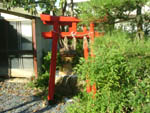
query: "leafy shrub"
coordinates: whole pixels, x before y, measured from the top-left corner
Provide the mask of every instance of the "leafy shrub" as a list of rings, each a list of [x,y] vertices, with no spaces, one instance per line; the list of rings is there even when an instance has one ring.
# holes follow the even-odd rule
[[[143,40],[139,41],[130,39],[130,35],[123,32],[115,32],[111,35],[105,35],[104,37],[95,39],[95,42],[93,46],[94,49],[95,57],[91,58],[86,61],[82,59],[79,64],[76,68],[77,73],[80,78],[80,80],[84,80],[89,79],[91,82],[91,84],[96,83],[97,88],[97,92],[94,99],[92,97],[92,93],[90,94],[83,92],[79,95],[78,100],[76,103],[68,108],[68,112],[75,113],[127,113],[131,112],[136,113],[146,113],[150,112],[150,55],[150,40]]]
[[[44,58],[43,56],[43,61],[42,68],[43,72],[41,73],[49,72],[50,67],[51,53],[52,52],[47,52],[49,53],[45,54]],[[59,52],[57,54],[56,70],[57,70],[61,69],[59,68],[63,66],[61,65],[64,64],[64,61],[61,60],[61,56]]]
[[[48,52],[46,55],[46,52],[43,58],[42,71],[42,73],[45,73],[47,70],[49,73],[50,66],[51,52]]]
[[[34,83],[34,86],[38,88],[39,88],[44,91],[48,88],[49,74],[48,72],[44,72],[46,73],[42,74],[42,76],[39,76]]]

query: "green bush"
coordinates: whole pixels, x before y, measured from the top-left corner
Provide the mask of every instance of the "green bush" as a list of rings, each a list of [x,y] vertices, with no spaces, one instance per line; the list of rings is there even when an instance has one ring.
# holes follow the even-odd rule
[[[103,37],[95,39],[95,42],[93,46],[95,55],[95,57],[90,59],[86,61],[82,59],[80,63],[76,68],[77,73],[80,78],[79,80],[84,80],[89,79],[91,82],[91,84],[96,83],[97,88],[97,92],[94,99],[91,94],[87,94],[84,90],[78,97],[78,101],[74,104],[68,108],[68,112],[73,113],[131,113],[129,112],[138,113],[149,113],[150,111],[150,54],[150,40],[145,40],[147,41],[142,40],[140,41],[134,40],[127,34],[123,32],[115,32],[111,35],[106,35]]]
[[[43,60],[42,69],[42,73],[49,72],[50,68],[51,52],[48,52],[48,53],[44,55]],[[65,62],[61,60],[61,56],[59,52],[57,54],[56,69],[57,70],[61,69],[59,68],[63,66],[61,65],[65,63]]]
[[[41,90],[46,91],[44,90],[48,89],[49,73],[48,72],[44,72],[46,73],[42,74],[42,76],[39,76],[34,83],[34,86],[41,89]]]
[[[42,69],[42,73],[49,72],[50,66],[51,52],[46,53],[48,54],[45,53],[43,59]]]

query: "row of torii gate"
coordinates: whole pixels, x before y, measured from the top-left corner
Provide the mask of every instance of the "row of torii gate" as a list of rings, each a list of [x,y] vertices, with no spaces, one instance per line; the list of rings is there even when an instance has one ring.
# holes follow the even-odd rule
[[[88,31],[84,25],[83,27],[83,31],[81,32],[77,32],[77,25],[80,21],[80,20],[74,17],[56,16],[52,16],[44,14],[42,14],[40,15],[42,22],[43,20],[43,24],[50,25],[54,26],[53,27],[53,30],[48,32],[43,32],[42,35],[45,39],[52,39],[52,49],[50,69],[49,85],[48,92],[48,101],[52,101],[54,100],[54,96],[55,80],[56,65],[57,55],[57,50],[58,42],[59,38],[64,39],[66,37],[70,39],[74,38],[79,39],[84,39],[85,37],[91,40],[91,42],[93,42],[95,37],[99,37],[105,34],[103,33],[99,33],[94,30],[94,23],[92,22],[90,23],[90,27]],[[84,55],[85,59],[88,59],[89,53],[88,44],[87,40],[83,40],[84,45],[83,50],[84,48]],[[96,93],[96,88],[95,83],[92,87],[90,84],[88,80],[87,81],[87,91],[88,93],[92,91],[94,93]],[[59,28],[63,26],[68,26],[69,29],[68,32],[62,32]],[[91,56],[95,56],[94,55],[91,48]],[[105,21],[105,19],[104,19],[100,22]],[[91,90],[93,89],[94,91]]]

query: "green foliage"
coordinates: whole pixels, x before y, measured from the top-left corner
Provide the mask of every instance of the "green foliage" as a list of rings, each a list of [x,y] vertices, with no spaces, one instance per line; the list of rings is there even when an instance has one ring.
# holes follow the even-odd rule
[[[111,35],[105,35],[104,37],[95,39],[95,42],[93,46],[95,55],[95,58],[91,58],[87,61],[81,60],[80,66],[79,64],[76,69],[80,80],[84,80],[89,79],[91,82],[91,84],[96,83],[97,88],[97,92],[95,98],[93,99],[92,94],[87,94],[83,92],[79,95],[78,100],[76,103],[68,108],[68,112],[75,113],[128,113],[132,112],[135,113],[146,113],[150,112],[149,108],[150,106],[150,67],[150,40],[142,41],[137,41],[130,38],[131,36],[123,32],[115,32]]]
[[[50,68],[49,66],[50,66],[51,52],[49,52],[43,57],[43,61],[42,68],[43,73],[47,71],[48,73]]]
[[[52,12],[56,12],[57,10],[55,3],[56,3],[56,0],[2,0],[3,4],[4,2],[4,8],[5,6],[8,10],[9,9],[16,7],[20,7],[25,9],[24,10],[28,11],[32,14],[34,15],[37,14],[37,7],[40,7],[44,13],[48,13],[49,15],[50,11]]]
[[[36,6],[37,8],[37,4],[35,0],[2,0],[3,2],[4,8],[5,6],[8,10],[9,9],[16,7],[20,7],[23,8],[33,14],[36,14],[37,13]]]
[[[48,89],[49,73],[47,72],[44,73],[44,75],[43,73],[41,77],[40,75],[36,81],[34,81],[34,87],[39,88],[44,91],[46,91],[46,89]]]
[[[93,21],[101,19],[105,16],[107,15],[108,17],[108,21],[114,21],[114,19],[128,19],[130,15],[129,16],[129,12],[131,12],[138,8],[137,7],[139,4],[142,8],[142,6],[146,5],[146,4],[149,0],[119,0],[90,0],[89,2],[81,4],[80,6],[81,10],[81,12],[80,16],[83,21]],[[128,14],[127,12],[128,10]]]
[[[57,7],[57,5],[56,5],[58,1],[56,0],[0,0],[2,2],[3,2],[4,7],[8,9],[14,8],[17,7],[24,8],[24,10],[25,10],[32,14],[32,15],[36,15],[38,12],[39,7],[40,7],[42,12],[46,14],[51,14],[55,16],[55,15],[59,16],[58,15],[64,16],[64,14],[68,15],[72,15],[70,13],[72,12],[67,11],[67,4],[68,4],[67,0],[59,0],[60,6],[61,7]],[[70,3],[73,4],[73,2]]]
[[[118,23],[127,22],[135,23],[138,29],[143,30],[142,27],[144,23],[145,25],[150,18],[150,13],[149,11],[145,12],[142,12],[142,7],[146,5],[149,6],[149,4],[148,4],[150,0],[90,0],[89,2],[81,4],[80,7],[80,11],[81,11],[79,15],[80,19],[86,24],[92,21],[96,23],[97,23],[101,24],[99,25],[101,29],[103,28],[108,31],[114,27],[114,24]],[[107,21],[103,22],[101,22],[99,21],[105,17],[107,17]],[[134,14],[132,13],[135,12]],[[148,26],[143,26],[146,27]],[[145,29],[144,30],[145,32]]]
[[[51,52],[49,52],[46,54],[45,55],[43,58],[42,71],[42,73],[49,72],[50,68],[51,54]],[[59,70],[65,62],[63,61],[62,61],[60,53],[58,51],[57,56],[56,69],[57,70]]]
[[[56,2],[58,1],[54,0],[2,0],[4,4],[4,8],[5,6],[8,10],[9,9],[16,7],[18,7],[25,8],[23,9],[34,15],[38,14],[37,13],[37,7],[40,7],[44,13],[49,14],[51,13],[49,12],[53,12],[53,14],[57,12],[58,10],[57,6],[56,8]]]

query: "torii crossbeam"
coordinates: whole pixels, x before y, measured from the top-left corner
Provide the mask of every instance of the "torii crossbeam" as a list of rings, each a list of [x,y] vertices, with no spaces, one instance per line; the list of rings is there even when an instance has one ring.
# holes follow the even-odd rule
[[[57,16],[53,16],[42,14],[40,16],[43,23],[49,25],[53,25],[53,30],[48,32],[43,32],[42,35],[45,39],[52,39],[52,52],[50,68],[49,86],[48,93],[48,101],[52,101],[54,100],[54,96],[55,80],[56,65],[57,51],[57,43],[59,38],[65,38],[63,37],[72,38],[74,37],[72,36],[73,34],[75,38],[79,39],[83,39],[84,36],[91,39],[93,41],[94,41],[94,37],[100,36],[105,34],[103,33],[99,33],[94,31],[94,23],[90,23],[90,30],[88,31],[86,27],[83,27],[83,32],[77,32],[77,25],[80,21],[79,19],[72,17]],[[60,30],[60,26],[69,26],[69,31],[67,32],[61,32]],[[84,48],[84,56],[87,60],[88,57],[88,53],[87,48]]]

